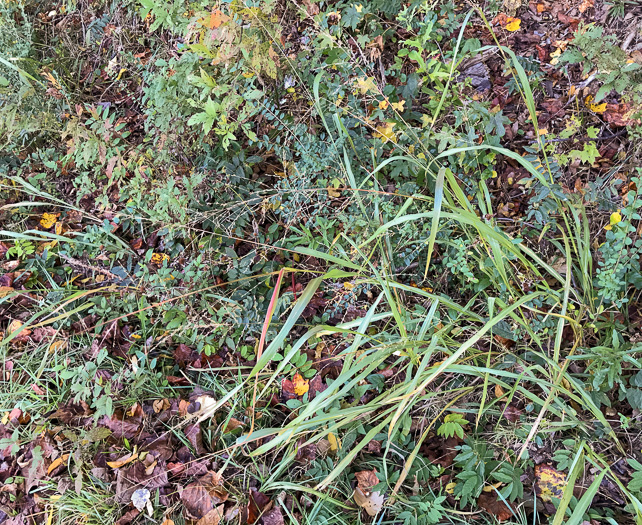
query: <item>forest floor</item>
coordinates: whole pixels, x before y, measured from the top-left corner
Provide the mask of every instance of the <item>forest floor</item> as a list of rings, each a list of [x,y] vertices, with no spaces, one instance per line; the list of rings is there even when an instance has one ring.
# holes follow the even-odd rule
[[[642,523],[642,222],[642,6],[632,0],[488,0],[480,4],[439,0],[204,0],[50,1],[12,0],[0,7],[0,524],[353,524],[426,525],[447,523],[580,525]]]

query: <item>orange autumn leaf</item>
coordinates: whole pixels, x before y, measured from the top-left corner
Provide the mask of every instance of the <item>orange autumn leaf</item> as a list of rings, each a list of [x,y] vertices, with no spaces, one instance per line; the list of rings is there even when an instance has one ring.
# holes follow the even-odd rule
[[[221,11],[217,9],[213,9],[211,13],[209,24],[209,29],[215,29],[221,26],[225,22],[229,20],[229,17],[221,12]]]
[[[130,453],[114,461],[108,461],[107,464],[110,467],[115,469],[120,468],[129,463],[138,459],[138,453]]]
[[[47,474],[49,475],[57,468],[69,459],[70,454],[66,454],[62,456],[53,461],[47,470]]]
[[[305,379],[298,373],[296,373],[293,378],[294,391],[297,396],[301,396],[308,392],[309,388],[309,380]]]
[[[589,9],[594,7],[595,0],[583,0],[579,6],[578,9],[581,13],[583,13]]]

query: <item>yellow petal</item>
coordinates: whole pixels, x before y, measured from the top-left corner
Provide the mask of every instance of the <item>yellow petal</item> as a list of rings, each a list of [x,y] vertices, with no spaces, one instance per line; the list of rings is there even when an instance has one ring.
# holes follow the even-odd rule
[[[610,219],[610,225],[612,226],[620,222],[621,222],[622,218],[621,214],[619,212],[615,212],[611,214]]]

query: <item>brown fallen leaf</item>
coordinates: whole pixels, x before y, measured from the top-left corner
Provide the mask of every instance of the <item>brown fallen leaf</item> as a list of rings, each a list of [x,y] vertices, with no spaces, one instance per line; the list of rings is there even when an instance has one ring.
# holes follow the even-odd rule
[[[357,480],[358,486],[361,490],[365,493],[369,492],[373,487],[379,483],[378,478],[376,474],[376,469],[371,470],[366,470],[355,473],[355,479]]]
[[[184,432],[190,443],[194,448],[194,450],[199,456],[205,453],[205,449],[203,443],[202,432],[201,427],[199,422],[194,424],[186,426]]]
[[[6,334],[8,338],[10,336],[13,334],[17,334],[12,339],[11,343],[15,345],[21,344],[27,342],[31,331],[27,328],[23,328],[23,323],[18,320],[13,320],[8,325]]]
[[[365,509],[369,516],[375,516],[382,508],[386,497],[379,492],[371,489],[379,483],[376,473],[376,468],[372,470],[366,470],[355,473],[355,477],[357,481],[358,485],[355,490],[354,495],[355,502],[360,506]]]
[[[207,513],[203,518],[199,519],[196,523],[196,525],[218,525],[223,517],[224,515],[224,506],[225,505],[221,504]]]
[[[115,415],[110,418],[105,416],[99,420],[99,426],[103,426],[109,429],[113,432],[113,436],[117,439],[125,438],[131,441],[139,433],[141,422],[134,420],[121,420]]]
[[[279,506],[275,506],[268,511],[264,513],[262,517],[263,525],[284,525],[284,519],[283,515]]]
[[[223,433],[229,433],[233,431],[238,428],[242,428],[244,425],[242,422],[234,418],[230,418],[227,422],[223,431]]]
[[[155,414],[157,414],[170,408],[170,401],[166,398],[164,399],[160,399],[154,400],[152,406]]]
[[[138,516],[141,512],[137,509],[135,508],[128,511],[116,522],[115,521],[115,525],[128,525],[134,521]]]
[[[507,505],[504,501],[499,500],[496,493],[494,492],[483,492],[478,499],[478,506],[496,518],[500,522],[510,519],[513,515],[513,511]]]
[[[189,519],[198,520],[204,517],[218,505],[225,502],[228,498],[228,494],[222,486],[222,480],[221,476],[214,472],[209,472],[197,481],[186,486],[181,493],[180,497],[185,509],[186,514]]]
[[[251,525],[257,521],[262,514],[266,512],[272,507],[273,503],[266,495],[251,487],[248,508],[248,516],[247,523]]]
[[[509,421],[513,423],[519,422],[522,411],[513,404],[512,403],[507,405],[502,415]]]
[[[285,402],[291,399],[295,399],[297,396],[294,390],[294,385],[292,381],[288,379],[284,378],[281,383],[282,401]]]

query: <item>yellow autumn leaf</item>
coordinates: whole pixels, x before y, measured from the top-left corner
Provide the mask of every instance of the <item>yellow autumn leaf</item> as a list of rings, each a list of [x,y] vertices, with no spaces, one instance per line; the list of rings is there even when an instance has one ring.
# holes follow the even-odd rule
[[[50,228],[55,224],[57,219],[60,215],[60,213],[49,213],[45,212],[42,216],[40,221],[40,225],[45,229],[49,229]]]
[[[337,198],[341,196],[341,191],[330,186],[327,189],[329,196],[333,198]]]
[[[169,261],[170,259],[169,255],[162,253],[153,253],[152,257],[151,258],[151,262],[156,265],[160,266],[162,265],[164,261]]]
[[[333,452],[337,452],[341,446],[341,443],[339,439],[331,432],[328,435],[328,441],[330,445],[330,451]]]
[[[585,102],[588,108],[593,112],[599,114],[601,114],[605,112],[607,108],[607,103],[605,103],[597,104],[593,103],[593,97],[594,96],[590,95],[586,97]]]
[[[59,81],[49,72],[44,72],[43,75],[52,85],[55,89],[61,89],[62,87]]]
[[[346,290],[350,290],[354,289],[354,284],[349,282],[345,282],[344,281],[343,286]]]
[[[52,353],[59,351],[64,351],[67,349],[68,345],[67,341],[63,340],[56,340],[51,343],[51,344],[49,348],[49,352]]]
[[[384,142],[391,141],[397,144],[397,138],[393,130],[395,123],[387,122],[383,124],[376,127],[375,137],[379,138]]]
[[[5,297],[14,291],[14,288],[9,286],[0,286],[0,299]]]
[[[386,98],[378,103],[378,107],[382,110],[386,110],[389,105],[389,102]]]
[[[506,29],[509,31],[514,32],[519,30],[520,28],[521,23],[521,19],[514,17],[508,17],[507,20]]]
[[[454,488],[456,487],[457,483],[455,482],[449,482],[445,487],[445,492],[449,494],[453,494],[454,492]]]
[[[545,502],[550,502],[554,498],[561,499],[567,482],[565,474],[558,471],[551,466],[544,464],[535,466],[535,475],[537,482],[536,481],[539,497]]]
[[[610,218],[609,225],[605,226],[604,230],[611,230],[613,225],[617,224],[621,222],[622,218],[621,214],[619,212],[615,212],[611,214]]]
[[[405,100],[401,100],[401,101],[394,103],[396,102],[391,103],[392,108],[397,111],[401,112],[404,110]]]
[[[294,391],[297,396],[301,396],[308,392],[309,388],[309,380],[305,379],[298,373],[296,373],[293,378]]]
[[[369,92],[373,92],[377,93],[379,91],[375,83],[373,77],[364,77],[355,79],[355,87],[360,91],[362,95]]]

